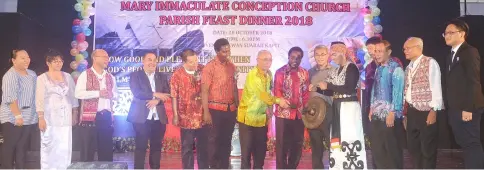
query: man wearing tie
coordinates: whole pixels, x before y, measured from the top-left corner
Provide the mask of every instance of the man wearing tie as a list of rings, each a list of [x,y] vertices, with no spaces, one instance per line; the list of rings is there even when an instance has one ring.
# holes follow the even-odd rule
[[[450,56],[447,57],[446,77],[446,88],[449,120],[456,141],[462,148],[464,152],[464,158],[465,168],[472,169],[480,169],[484,168],[484,154],[480,139],[480,126],[481,116],[484,109],[484,99],[480,84],[480,57],[477,49],[465,42],[465,39],[469,33],[469,26],[463,21],[456,19],[447,23],[447,26],[443,36],[447,45],[452,47]]]
[[[170,97],[170,87],[166,76],[161,73],[155,73],[157,63],[156,60],[156,55],[153,53],[148,53],[143,56],[142,62],[143,64],[143,70],[133,72],[130,76],[130,89],[133,94],[133,98],[128,115],[127,120],[132,123],[136,134],[135,140],[136,146],[134,157],[134,169],[144,169],[146,151],[148,146],[148,140],[150,144],[149,164],[151,169],[159,169],[162,145],[161,144],[166,130],[167,118],[164,104]]]

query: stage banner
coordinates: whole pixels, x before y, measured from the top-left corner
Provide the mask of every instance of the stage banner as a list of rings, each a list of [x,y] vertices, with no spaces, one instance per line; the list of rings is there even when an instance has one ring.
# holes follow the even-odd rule
[[[200,62],[204,64],[211,60],[215,55],[213,44],[219,38],[227,38],[231,45],[231,60],[237,66],[238,76],[238,86],[241,90],[245,82],[245,76],[256,64],[256,56],[259,50],[269,50],[273,56],[273,63],[271,69],[273,73],[288,62],[288,51],[291,47],[298,46],[304,50],[304,55],[302,67],[308,69],[314,64],[311,52],[315,46],[320,44],[329,46],[332,41],[341,41],[345,42],[353,54],[362,47],[362,42],[365,36],[364,32],[363,17],[360,13],[360,9],[365,7],[366,0],[319,0],[297,1],[275,1],[271,0],[259,1],[139,1],[114,0],[99,0],[95,2],[96,13],[94,22],[95,48],[105,49],[110,54],[110,62],[108,71],[115,75],[120,94],[119,98],[115,106],[115,115],[126,115],[129,109],[132,96],[129,89],[129,73],[142,69],[142,56],[148,52],[154,52],[158,57],[158,71],[170,74],[175,68],[181,64],[180,52],[187,48],[193,49],[199,54]],[[363,58],[358,59],[364,63]]]

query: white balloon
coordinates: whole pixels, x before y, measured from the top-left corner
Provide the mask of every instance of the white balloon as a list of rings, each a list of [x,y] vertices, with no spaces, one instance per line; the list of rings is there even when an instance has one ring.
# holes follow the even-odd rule
[[[374,26],[375,32],[375,33],[379,33],[378,34],[382,32],[383,29],[381,25],[376,25]]]
[[[82,20],[81,23],[81,27],[83,27],[83,29],[88,28],[91,24],[92,22],[90,18],[86,18]]]
[[[381,12],[381,11],[378,7],[369,8],[371,9],[371,15],[374,16],[379,16]]]
[[[91,7],[90,8],[89,6],[88,11],[91,16],[94,15],[95,15],[95,10],[96,12],[95,8]]]
[[[86,22],[88,26],[89,25],[92,24],[92,20],[89,18],[85,18],[87,19],[84,19],[80,22]]]
[[[369,0],[368,2],[368,6],[372,7],[376,7],[378,3],[378,1],[376,0]]]
[[[74,5],[74,9],[79,12],[83,9],[83,7],[81,3],[77,3]]]

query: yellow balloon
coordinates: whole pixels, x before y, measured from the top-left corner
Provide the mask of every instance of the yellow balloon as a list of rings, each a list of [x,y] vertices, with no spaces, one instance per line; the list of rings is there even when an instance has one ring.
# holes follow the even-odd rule
[[[369,14],[366,14],[364,17],[364,21],[369,22],[370,20],[371,22],[373,18],[374,17]]]
[[[75,56],[76,61],[80,62],[80,61],[84,60],[84,56],[81,54],[79,54]]]
[[[89,17],[90,15],[89,11],[85,10],[84,9],[81,13],[81,16],[85,18]]]

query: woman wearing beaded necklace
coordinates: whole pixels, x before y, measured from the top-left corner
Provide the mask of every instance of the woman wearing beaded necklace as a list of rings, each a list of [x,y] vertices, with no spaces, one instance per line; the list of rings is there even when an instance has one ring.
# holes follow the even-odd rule
[[[66,169],[71,164],[72,146],[72,126],[77,124],[78,112],[78,100],[74,97],[75,85],[74,81],[69,74],[61,71],[63,64],[62,56],[58,51],[50,50],[46,55],[46,62],[48,66],[48,71],[37,78],[36,99],[36,108],[39,118],[39,128],[41,132],[41,169]]]

